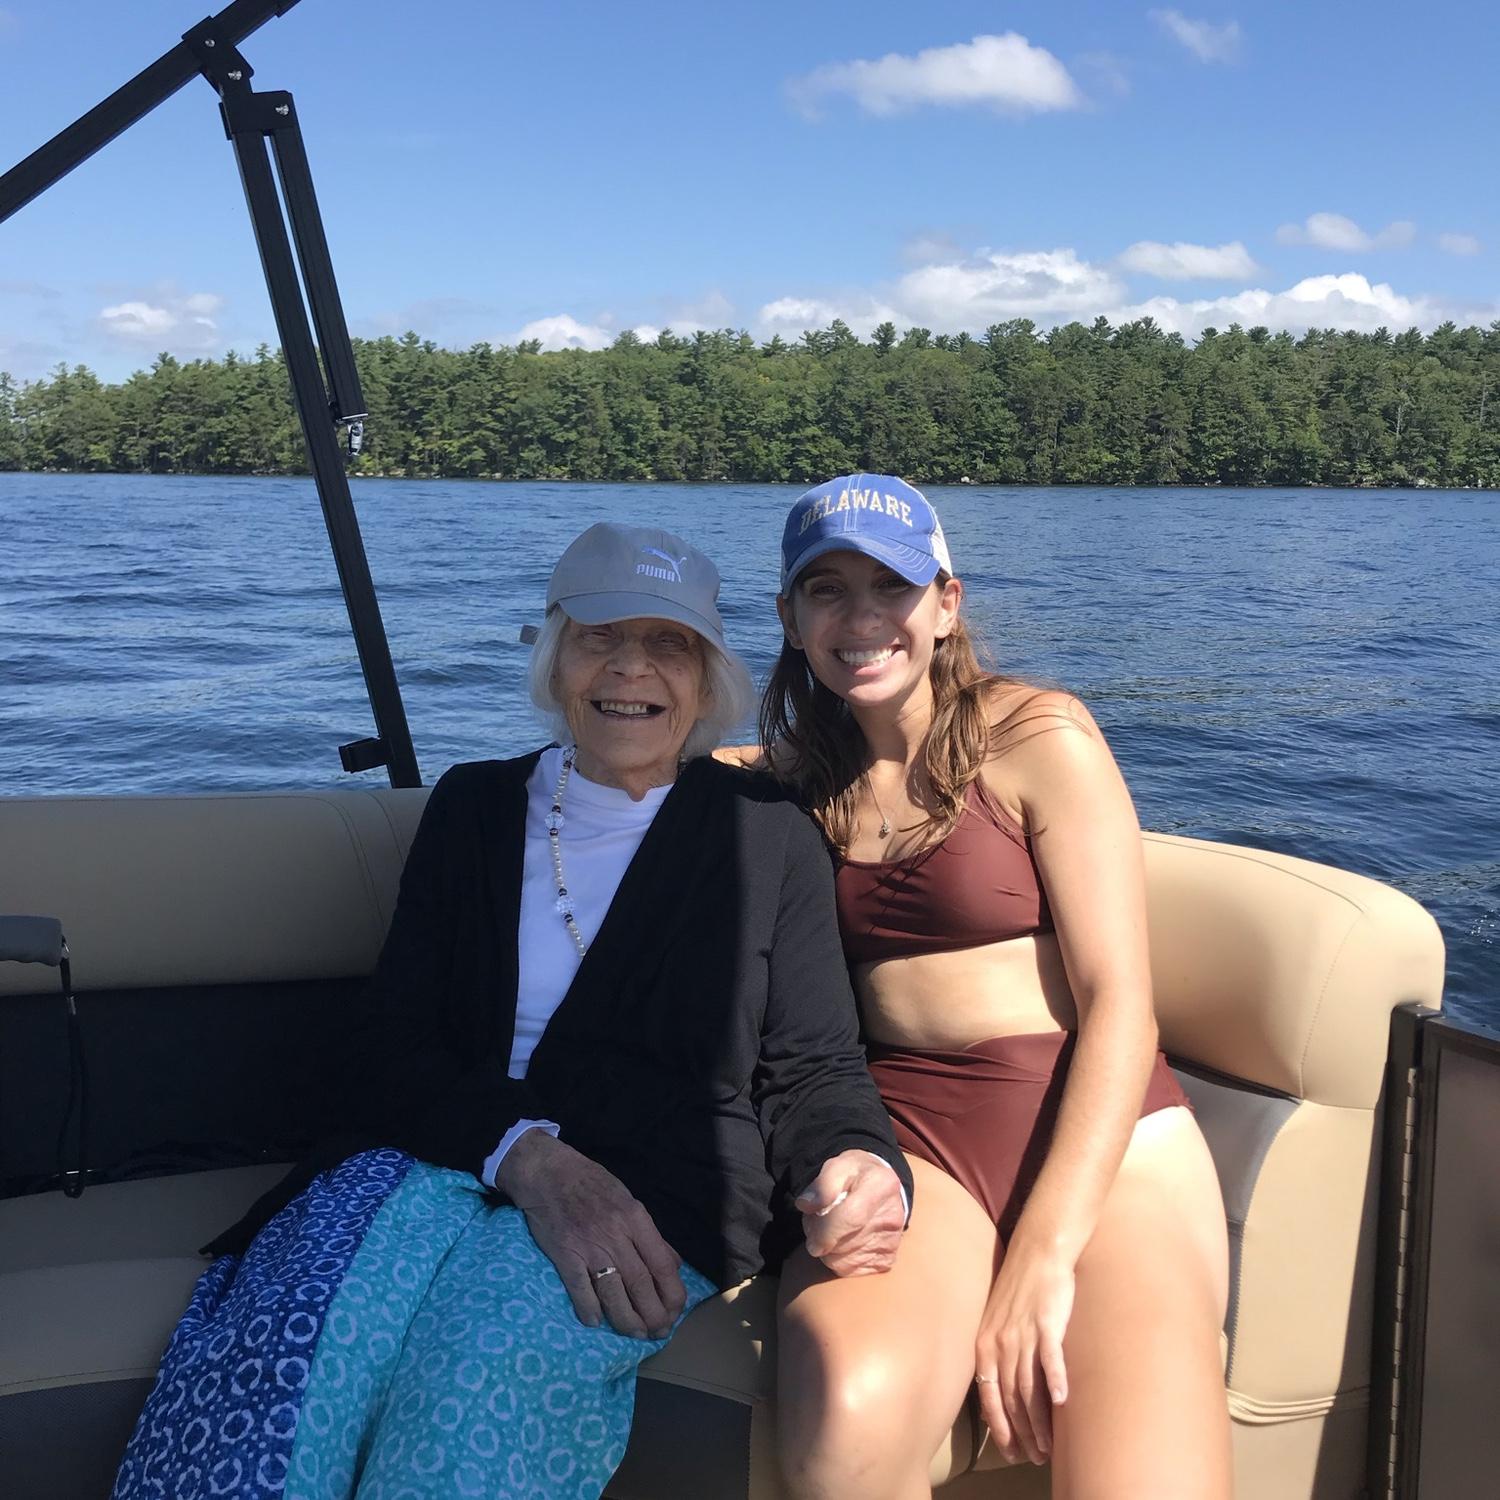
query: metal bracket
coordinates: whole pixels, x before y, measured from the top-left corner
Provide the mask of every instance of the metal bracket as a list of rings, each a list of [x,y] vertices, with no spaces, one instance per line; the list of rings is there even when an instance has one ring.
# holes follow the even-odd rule
[[[217,17],[209,17],[183,34],[182,41],[197,61],[204,76],[221,94],[229,87],[247,84],[254,70],[222,27]]]
[[[269,91],[261,93],[248,89],[227,91],[221,98],[220,111],[224,121],[226,137],[232,142],[237,135],[252,134],[274,137],[279,132],[298,129],[291,93],[283,91]]]
[[[389,755],[384,741],[377,737],[369,737],[339,746],[339,755],[343,771],[351,774],[389,765]]]

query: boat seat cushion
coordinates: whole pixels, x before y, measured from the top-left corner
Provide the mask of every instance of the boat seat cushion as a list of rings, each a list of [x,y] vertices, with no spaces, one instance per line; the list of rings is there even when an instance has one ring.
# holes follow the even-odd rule
[[[77,1200],[49,1194],[0,1201],[0,1448],[7,1500],[104,1494],[169,1337],[206,1262],[195,1249],[282,1174],[276,1166],[198,1173],[90,1188]],[[772,1417],[775,1303],[774,1282],[763,1278],[745,1284],[696,1310],[670,1345],[642,1370],[636,1438],[611,1494],[622,1500],[636,1494],[661,1500],[660,1475],[670,1472],[684,1493],[754,1497],[775,1494]],[[934,1461],[935,1483],[966,1466],[973,1450],[968,1418]],[[57,1466],[57,1432],[78,1433],[82,1448],[68,1458],[69,1485]]]

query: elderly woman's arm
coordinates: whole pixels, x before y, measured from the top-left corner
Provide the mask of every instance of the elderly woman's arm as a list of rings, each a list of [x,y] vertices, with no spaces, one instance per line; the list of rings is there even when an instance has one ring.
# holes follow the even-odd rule
[[[867,1070],[859,1039],[855,1003],[838,935],[828,850],[811,821],[788,810],[789,826],[779,908],[769,958],[767,1003],[754,1094],[773,1176],[803,1214],[809,1250],[839,1275],[887,1270],[898,1246],[912,1191],[910,1169],[896,1144],[889,1119]]]
[[[542,1131],[528,1131],[507,1153],[496,1172],[495,1184],[526,1216],[529,1232],[557,1270],[581,1323],[593,1328],[605,1317],[618,1332],[634,1337],[666,1337],[686,1304],[686,1290],[680,1272],[681,1260],[659,1232],[648,1211],[614,1175],[594,1160]]]

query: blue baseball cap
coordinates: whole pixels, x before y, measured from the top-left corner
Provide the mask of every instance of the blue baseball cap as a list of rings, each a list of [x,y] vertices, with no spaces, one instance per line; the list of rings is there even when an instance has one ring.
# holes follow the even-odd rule
[[[948,548],[935,510],[920,492],[900,478],[884,475],[854,474],[831,479],[807,491],[792,505],[783,534],[781,588],[784,595],[800,572],[815,559],[833,551],[855,551],[878,560],[910,582],[926,586],[941,572],[953,573]]]

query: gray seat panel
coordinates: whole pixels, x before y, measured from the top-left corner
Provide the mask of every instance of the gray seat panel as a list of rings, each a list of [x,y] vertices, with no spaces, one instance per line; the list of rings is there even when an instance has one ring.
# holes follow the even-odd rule
[[[656,1380],[643,1379],[638,1382],[636,1414],[625,1459],[607,1489],[608,1500],[661,1500],[664,1495],[691,1497],[695,1500],[744,1500],[749,1491],[752,1406],[714,1394]]]
[[[7,1500],[108,1500],[123,1450],[153,1383],[151,1377],[37,1389],[0,1399],[0,1491]]]

